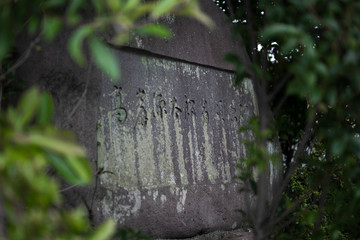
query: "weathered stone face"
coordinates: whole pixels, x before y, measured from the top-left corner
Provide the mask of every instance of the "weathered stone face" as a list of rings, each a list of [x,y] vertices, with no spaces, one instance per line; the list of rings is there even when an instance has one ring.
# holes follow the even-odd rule
[[[253,89],[250,81],[244,81],[240,88],[233,87],[233,74],[226,72],[175,61],[124,53],[118,56],[127,60],[121,66],[127,66],[120,83],[115,84],[108,80],[103,80],[103,87],[100,105],[100,117],[98,129],[99,148],[98,152],[99,166],[112,173],[101,175],[101,185],[111,189],[123,188],[127,190],[133,190],[141,188],[151,189],[166,186],[182,186],[200,184],[217,184],[233,182],[236,161],[243,155],[238,132],[239,127],[243,125],[253,113]]]
[[[170,40],[135,38],[125,50],[114,50],[120,62],[122,75],[120,83],[113,83],[89,62],[88,69],[78,68],[66,54],[68,33],[61,35],[50,45],[43,43],[40,51],[34,53],[18,71],[19,77],[32,84],[39,84],[51,92],[55,100],[55,123],[74,132],[82,144],[86,147],[87,155],[94,169],[96,184],[87,188],[71,188],[64,193],[70,206],[82,204],[88,207],[90,217],[96,224],[112,216],[120,226],[130,226],[154,237],[171,238],[182,238],[216,230],[231,230],[242,226],[242,217],[235,209],[246,209],[243,196],[238,193],[240,185],[234,180],[237,160],[244,155],[244,146],[238,131],[257,110],[251,82],[247,79],[237,89],[232,86],[233,79],[232,66],[222,61],[224,54],[231,51],[241,55],[242,48],[232,42],[229,26],[223,26],[224,16],[211,2],[204,0],[203,5],[206,13],[211,16],[219,27],[211,31],[194,20],[170,17],[162,20],[175,32],[175,37]],[[29,46],[25,41],[20,41],[19,47],[22,52]]]
[[[98,133],[98,165],[103,171],[100,177],[100,185],[107,189],[98,210],[106,217],[114,217],[120,225],[130,225],[156,236],[179,236],[179,232],[186,230],[185,236],[217,228],[216,224],[236,227],[241,217],[233,212],[241,205],[237,192],[238,186],[235,180],[236,161],[244,155],[244,146],[241,142],[238,130],[254,113],[254,95],[251,81],[245,80],[238,89],[233,86],[234,73],[173,60],[119,51],[118,56],[123,70],[121,82],[115,84],[105,77],[102,81],[102,94],[100,102]],[[152,229],[150,223],[143,225],[146,218],[163,222],[164,226],[168,223],[172,223],[170,233],[158,226]],[[221,199],[226,196],[232,196],[228,203]],[[186,223],[192,222],[196,224],[189,227]],[[216,204],[219,199],[222,204]],[[229,207],[230,202],[234,203]]]

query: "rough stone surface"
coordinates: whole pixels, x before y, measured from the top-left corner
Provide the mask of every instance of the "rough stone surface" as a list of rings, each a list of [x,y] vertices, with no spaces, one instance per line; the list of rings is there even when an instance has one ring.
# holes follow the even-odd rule
[[[238,192],[240,186],[235,180],[235,164],[239,157],[244,156],[244,146],[237,131],[256,111],[256,102],[251,83],[248,79],[238,88],[232,87],[233,75],[230,66],[222,62],[223,54],[228,51],[236,52],[238,48],[231,43],[230,29],[221,26],[222,13],[210,2],[204,5],[207,12],[220,27],[215,31],[211,32],[195,21],[169,17],[168,21],[175,33],[174,41],[165,43],[160,40],[148,39],[141,39],[139,47],[132,42],[129,48],[121,50],[113,49],[121,63],[122,77],[120,82],[114,83],[89,63],[88,68],[78,68],[65,53],[68,36],[66,32],[50,45],[42,43],[40,51],[34,53],[18,72],[20,77],[31,84],[37,84],[50,91],[54,97],[56,110],[55,123],[76,133],[80,141],[85,147],[95,173],[101,170],[102,174],[96,177],[96,185],[86,189],[74,188],[65,192],[68,201],[72,206],[81,203],[87,206],[91,218],[96,224],[109,217],[114,217],[119,226],[130,226],[154,237],[171,238],[181,238],[190,237],[219,230],[231,230],[243,227],[241,215],[234,210],[244,208],[243,198]],[[29,41],[22,40],[18,45],[20,52],[27,48]]]
[[[243,230],[239,229],[240,230],[228,231],[217,231],[210,233],[196,236],[191,238],[181,239],[182,240],[251,240],[255,239],[253,233],[249,232],[244,232]],[[155,239],[158,240],[171,240],[169,239]],[[173,240],[181,240],[179,239],[170,239]]]
[[[239,158],[244,156],[244,146],[240,141],[239,127],[245,124],[255,111],[254,103],[255,99],[251,81],[245,80],[239,88],[233,88],[233,73],[173,60],[118,51],[118,56],[124,69],[121,82],[115,84],[105,77],[103,79],[102,93],[100,103],[98,133],[98,166],[105,171],[100,177],[100,185],[104,190],[104,194],[99,201],[96,211],[105,218],[111,217],[117,220],[118,224],[139,228],[144,232],[158,237],[187,237],[221,228],[227,230],[241,226],[241,215],[234,210],[245,207],[238,193],[239,185],[235,180],[236,163]]]
[[[142,37],[136,36],[129,44],[130,47],[148,51],[154,53],[194,63],[230,70],[234,70],[233,64],[228,63],[223,60],[226,53],[235,53],[240,56],[244,56],[245,48],[232,38],[231,30],[232,24],[223,12],[210,0],[200,0],[202,10],[210,16],[216,26],[211,29],[192,19],[172,15],[162,18],[159,22],[167,26],[172,30],[174,37],[169,40],[165,40],[153,37]]]

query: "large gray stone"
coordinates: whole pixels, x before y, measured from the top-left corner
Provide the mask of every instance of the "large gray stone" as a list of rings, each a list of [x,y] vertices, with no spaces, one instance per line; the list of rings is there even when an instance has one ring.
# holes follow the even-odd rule
[[[241,46],[237,46],[232,42],[229,25],[222,25],[225,15],[211,2],[202,1],[208,15],[215,19],[218,28],[212,31],[193,20],[171,17],[161,20],[168,23],[175,33],[175,38],[167,41],[137,38],[125,49],[113,49],[121,64],[122,76],[120,82],[114,83],[90,63],[87,69],[77,67],[66,54],[68,33],[64,33],[50,45],[42,43],[42,50],[34,53],[18,72],[21,78],[32,84],[39,84],[52,93],[56,106],[56,124],[74,131],[85,148],[94,170],[96,185],[86,189],[76,187],[64,192],[71,206],[82,202],[88,209],[91,218],[96,224],[111,216],[121,226],[137,228],[154,237],[171,238],[183,238],[218,230],[232,230],[243,226],[241,215],[235,209],[245,208],[243,197],[238,192],[240,185],[235,179],[236,161],[244,155],[245,147],[237,130],[256,112],[256,101],[250,80],[245,80],[240,87],[234,88],[232,84],[234,77],[231,66],[221,61],[226,52],[240,52]],[[28,44],[24,39],[18,45],[21,52]]]
[[[105,218],[112,217],[120,224],[138,228],[145,232],[157,237],[185,237],[215,230],[236,228],[241,225],[241,215],[234,210],[245,207],[238,192],[239,186],[235,179],[236,163],[239,158],[244,156],[244,146],[241,142],[238,130],[254,113],[254,94],[251,81],[245,80],[239,89],[233,87],[234,74],[227,72],[173,60],[118,51],[118,57],[124,70],[121,82],[114,85],[106,76],[102,80],[102,93],[100,104],[98,134],[99,147],[98,154],[98,163],[105,173],[100,176],[100,185],[105,189],[96,210]]]

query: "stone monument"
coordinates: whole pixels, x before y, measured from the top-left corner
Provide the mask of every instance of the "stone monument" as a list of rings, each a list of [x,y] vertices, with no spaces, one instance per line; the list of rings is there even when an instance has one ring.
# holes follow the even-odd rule
[[[230,33],[230,25],[225,25],[225,16],[213,3],[203,1],[203,9],[218,25],[217,29],[211,31],[194,20],[169,16],[161,21],[173,30],[175,37],[169,41],[136,37],[127,48],[114,49],[121,63],[122,75],[120,83],[115,83],[103,75],[98,120],[98,165],[103,171],[99,183],[104,189],[104,194],[97,205],[96,211],[106,218],[111,217],[117,220],[118,224],[138,228],[154,237],[186,237],[219,229],[234,229],[241,226],[241,215],[234,210],[245,207],[238,191],[240,187],[235,178],[237,161],[244,156],[245,149],[238,131],[256,111],[256,102],[251,80],[246,80],[238,87],[234,87],[234,74],[231,66],[222,61],[226,52],[236,52],[241,55],[240,49],[232,41]]]
[[[62,35],[52,44],[42,46],[42,51],[36,52],[18,72],[21,77],[31,83],[40,84],[53,94],[56,106],[56,124],[74,131],[86,149],[94,170],[96,183],[87,189],[75,188],[65,192],[70,204],[83,204],[88,208],[90,217],[96,224],[107,218],[114,218],[119,226],[129,226],[153,237],[170,238],[183,238],[219,230],[228,230],[242,228],[242,215],[235,210],[245,208],[242,196],[238,193],[240,186],[236,179],[236,163],[245,153],[245,146],[238,131],[256,112],[256,99],[251,81],[245,79],[239,87],[233,87],[234,73],[231,65],[223,61],[224,54],[234,52],[241,56],[244,48],[235,44],[231,37],[231,23],[226,23],[226,17],[214,3],[205,0],[201,2],[203,11],[211,17],[218,27],[211,30],[192,19],[170,16],[160,20],[174,32],[174,38],[167,40],[135,37],[127,47],[111,46],[119,60],[122,74],[120,81],[115,83],[95,68],[80,69],[62,52],[66,51],[67,37]],[[19,49],[27,47],[20,42]]]

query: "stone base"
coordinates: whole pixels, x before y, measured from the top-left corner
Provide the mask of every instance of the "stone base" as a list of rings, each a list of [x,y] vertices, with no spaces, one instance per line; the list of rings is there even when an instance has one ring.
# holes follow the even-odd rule
[[[244,232],[244,230],[238,229],[240,230],[228,231],[217,231],[210,233],[196,236],[191,238],[181,239],[170,239],[173,240],[253,240],[255,235],[251,232]],[[155,239],[158,240],[171,240],[169,239]]]

